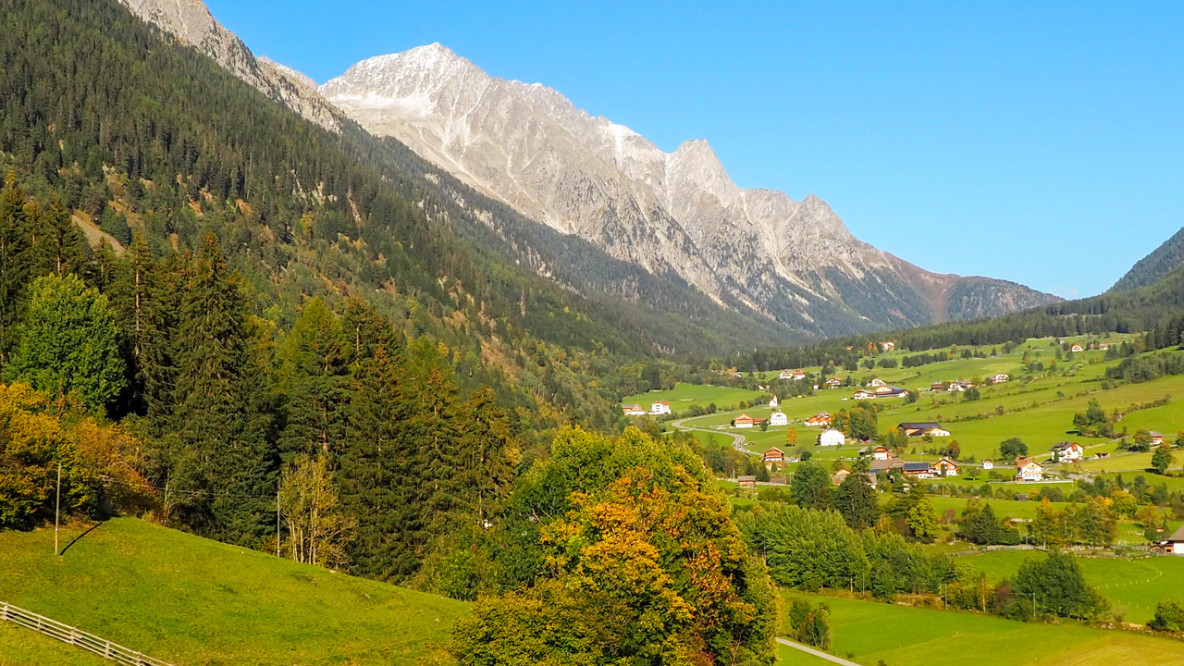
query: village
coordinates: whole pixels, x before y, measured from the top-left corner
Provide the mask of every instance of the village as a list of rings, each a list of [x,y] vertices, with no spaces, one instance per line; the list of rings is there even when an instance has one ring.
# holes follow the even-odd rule
[[[739,493],[759,497],[759,489],[789,486],[796,468],[809,459],[827,466],[833,488],[838,488],[851,474],[860,474],[877,492],[900,493],[917,484],[933,494],[976,496],[997,501],[1038,503],[1045,498],[1067,498],[1080,495],[1080,484],[1108,481],[1127,484],[1138,475],[1145,484],[1161,482],[1170,489],[1184,488],[1184,480],[1172,473],[1157,477],[1150,464],[1153,451],[1179,446],[1178,437],[1161,432],[1180,429],[1184,424],[1165,404],[1136,411],[1119,437],[1073,432],[1073,416],[1093,393],[1103,393],[1104,357],[1116,340],[1084,340],[1068,342],[1037,340],[988,358],[963,358],[962,350],[951,350],[950,360],[907,370],[884,360],[903,357],[891,341],[882,342],[877,366],[852,372],[834,368],[785,369],[758,376],[750,399],[706,415],[683,417],[676,391],[655,400],[623,402],[623,415],[666,423],[669,431],[690,431],[706,443],[728,446],[760,467],[759,474],[739,463],[720,478]],[[1166,519],[1154,529],[1155,538],[1119,536],[1151,553],[1184,554],[1184,515]],[[874,413],[874,425],[853,426],[851,415]],[[1033,372],[1042,358],[1056,370],[1058,358],[1061,373]],[[1067,387],[1081,385],[1094,390],[1070,397]],[[1145,454],[1136,451],[1130,441],[1143,438]],[[1149,386],[1127,391],[1148,396]]]

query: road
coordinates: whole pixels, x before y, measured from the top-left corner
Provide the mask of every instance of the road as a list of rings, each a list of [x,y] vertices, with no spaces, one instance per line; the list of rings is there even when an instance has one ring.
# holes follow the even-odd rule
[[[723,434],[732,437],[733,441],[733,448],[739,451],[753,455],[760,455],[754,452],[742,448],[746,438],[739,434],[728,433],[710,429],[684,426],[683,423],[688,420],[701,417],[697,416],[695,417],[686,417],[672,421],[671,426],[675,429],[689,431],[697,431],[715,434]]]
[[[833,663],[845,666],[861,666],[855,662],[847,660],[796,642],[781,638],[776,638],[777,642],[782,645],[788,646]]]

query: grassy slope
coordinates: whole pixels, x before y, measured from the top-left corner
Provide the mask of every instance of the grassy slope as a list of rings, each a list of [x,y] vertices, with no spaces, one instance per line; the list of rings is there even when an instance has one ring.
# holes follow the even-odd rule
[[[467,610],[464,603],[348,576],[203,539],[133,519],[116,519],[101,525],[69,548],[61,558],[52,557],[53,530],[0,533],[0,595],[7,601],[160,658],[182,664],[414,664],[451,663],[445,649],[452,621]],[[0,639],[0,663],[61,663],[55,643],[6,630],[0,637],[20,636],[16,645]],[[63,529],[63,545],[82,532],[81,528]],[[92,664],[81,659],[64,663]],[[39,644],[51,650],[42,656]]]
[[[762,392],[724,387],[678,383],[673,390],[654,391],[625,397],[620,404],[639,404],[648,410],[652,403],[662,401],[669,402],[673,411],[677,413],[684,412],[692,406],[705,407],[713,403],[721,409],[737,406],[741,401],[749,402],[763,395]]]
[[[1023,351],[1031,348],[1035,359],[1048,364],[1054,355],[1046,340],[1032,340],[1009,355],[984,359],[957,359],[915,368],[860,370],[852,374],[861,382],[877,376],[890,383],[919,391],[920,400],[913,405],[899,399],[888,399],[877,403],[885,408],[880,417],[881,431],[903,421],[939,421],[946,425],[961,446],[963,456],[973,456],[978,459],[994,456],[1000,442],[1015,435],[1027,441],[1032,453],[1046,459],[1053,444],[1067,440],[1080,441],[1091,453],[1116,449],[1109,440],[1081,437],[1071,432],[1073,414],[1084,411],[1091,398],[1098,398],[1107,411],[1156,400],[1168,395],[1184,396],[1184,376],[1166,377],[1142,384],[1129,384],[1102,391],[1105,369],[1118,361],[1105,361],[1104,352],[1096,351],[1075,354],[1071,360],[1064,360],[1057,366],[1070,374],[1043,375],[1021,382]],[[798,445],[810,445],[816,440],[818,429],[804,428],[799,422],[820,411],[834,412],[850,406],[851,388],[818,391],[815,396],[784,400],[782,410],[796,422]],[[685,425],[743,434],[757,452],[775,445],[785,449],[786,427],[771,427],[768,431],[727,429],[727,423],[740,412],[732,411],[688,420]],[[1163,407],[1132,412],[1119,424],[1132,432],[1140,428],[1155,429],[1172,436],[1184,426],[1184,410],[1174,403]],[[1016,380],[1004,384],[982,388],[982,400],[969,402],[948,394],[934,394],[927,389],[933,381],[983,377],[1006,371]],[[851,455],[853,451],[814,451],[826,459]],[[768,416],[768,408],[743,410],[755,417]],[[916,459],[924,447],[939,446],[915,439]],[[905,355],[895,351],[887,357]],[[1121,467],[1107,466],[1107,472]]]
[[[880,660],[892,666],[928,666],[935,663],[950,666],[1009,666],[1023,664],[1103,664],[1184,663],[1184,642],[1124,632],[1099,630],[1072,623],[1057,625],[1020,623],[989,616],[958,612],[904,607],[865,601],[792,593],[787,598],[805,597],[813,602],[824,601],[831,608],[832,653],[841,656],[851,653],[855,662],[872,665]],[[782,664],[807,663],[795,659],[778,662]]]
[[[1184,557],[1155,557],[1138,559],[1079,558],[1087,580],[1109,599],[1117,612],[1125,613],[1125,621],[1143,624],[1152,618],[1157,603],[1170,596],[1184,594]],[[1002,551],[959,557],[957,561],[971,564],[983,572],[993,582],[1014,574],[1026,558],[1043,557],[1040,553],[1017,551]]]

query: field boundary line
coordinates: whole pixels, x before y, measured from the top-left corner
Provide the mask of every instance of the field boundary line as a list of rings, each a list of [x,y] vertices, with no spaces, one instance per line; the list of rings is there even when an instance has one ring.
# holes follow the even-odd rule
[[[803,644],[778,637],[776,641],[780,644],[805,652],[814,656],[842,666],[860,666],[859,664],[816,649]]]
[[[0,601],[0,621],[8,621],[21,626],[127,666],[173,666],[172,664],[153,658],[77,628],[2,601]]]

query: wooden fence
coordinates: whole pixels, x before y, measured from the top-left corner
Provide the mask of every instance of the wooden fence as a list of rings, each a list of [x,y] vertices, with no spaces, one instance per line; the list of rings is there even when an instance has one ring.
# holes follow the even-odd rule
[[[0,621],[9,621],[66,643],[86,650],[121,664],[132,666],[173,666],[166,662],[150,657],[79,629],[12,605],[6,602],[0,601]]]

